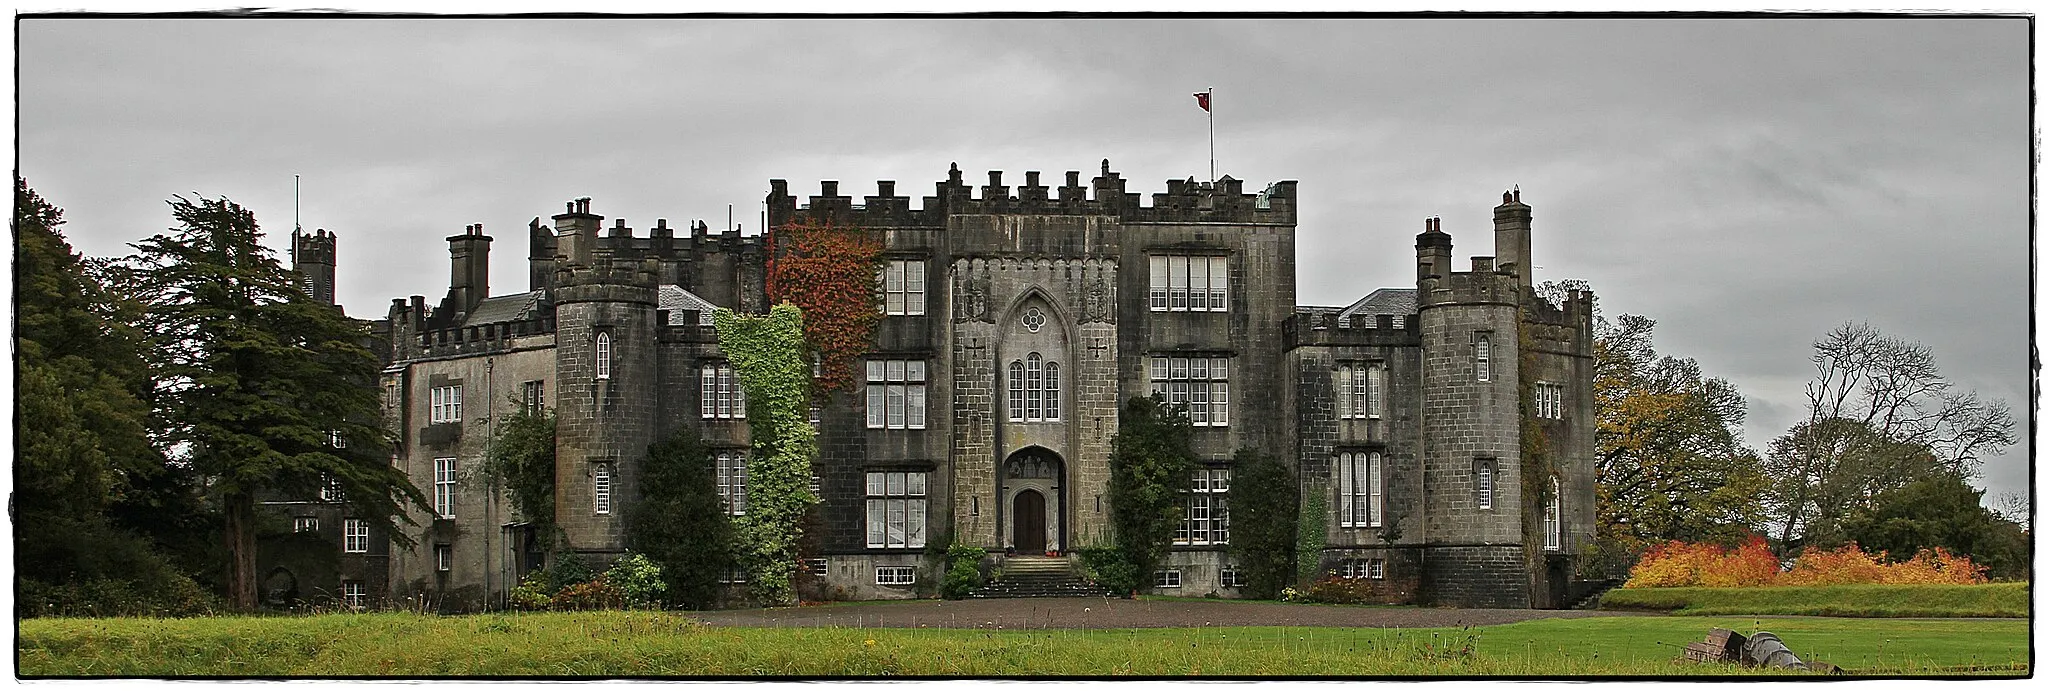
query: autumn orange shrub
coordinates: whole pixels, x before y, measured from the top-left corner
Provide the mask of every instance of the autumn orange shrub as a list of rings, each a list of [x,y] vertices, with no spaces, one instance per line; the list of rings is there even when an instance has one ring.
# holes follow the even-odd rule
[[[1761,537],[1752,536],[1750,540],[1732,550],[1716,544],[1671,541],[1652,547],[1631,570],[1629,579],[1624,586],[1629,588],[1702,586],[1711,587],[1749,587],[1769,585],[1778,574],[1778,564]]]
[[[1825,585],[1867,583],[1894,584],[1947,584],[1966,585],[1987,583],[1983,574],[1986,568],[1975,565],[1965,556],[1955,555],[1940,547],[1919,551],[1911,560],[1886,564],[1887,553],[1880,551],[1874,555],[1863,552],[1855,543],[1834,550],[1809,550],[1801,555],[1790,570],[1780,575],[1777,585]]]
[[[1644,554],[1630,573],[1624,588],[1807,586],[1850,584],[1981,584],[1987,582],[1984,576],[1986,568],[1974,564],[1965,556],[1953,554],[1942,548],[1921,551],[1909,560],[1888,564],[1886,552],[1866,553],[1853,543],[1834,550],[1806,550],[1788,570],[1780,571],[1779,563],[1761,537],[1754,536],[1733,550],[1715,544],[1670,542],[1657,545]]]

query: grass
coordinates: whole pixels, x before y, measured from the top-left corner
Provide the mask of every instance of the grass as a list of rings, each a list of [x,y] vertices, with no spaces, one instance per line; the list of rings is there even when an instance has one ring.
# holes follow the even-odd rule
[[[1858,585],[1738,588],[1656,588],[1614,589],[1602,597],[1600,608],[1606,610],[1646,610],[1688,615],[1796,615],[1858,617],[2030,617],[2029,582],[1978,585]]]
[[[1832,662],[1860,674],[1920,676],[2028,674],[2028,622],[2005,620],[1806,619],[1619,617],[1537,620],[1493,627],[1460,629],[1368,629],[1252,627],[1025,631],[1008,630],[707,627],[674,613],[592,612],[432,616],[398,613],[180,619],[31,619],[18,622],[18,674],[25,676],[566,676],[930,675],[941,676],[1201,675],[1486,676],[1722,675],[1764,673],[1728,665],[1674,663],[1682,643],[1703,639],[1710,627],[1774,631],[1803,659]]]

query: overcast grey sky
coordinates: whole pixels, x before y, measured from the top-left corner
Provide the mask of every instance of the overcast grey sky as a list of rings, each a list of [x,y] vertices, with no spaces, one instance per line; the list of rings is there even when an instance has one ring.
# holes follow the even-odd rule
[[[442,295],[448,280],[446,237],[480,221],[495,238],[493,293],[525,290],[525,224],[578,196],[644,234],[657,217],[724,227],[728,203],[751,234],[770,178],[786,178],[800,197],[835,179],[847,195],[874,194],[874,180],[896,180],[903,194],[926,195],[954,161],[976,185],[992,170],[1092,176],[1104,157],[1148,198],[1170,178],[1207,177],[1208,122],[1189,94],[1215,87],[1218,170],[1248,183],[1300,180],[1299,279],[1302,304],[1342,305],[1379,286],[1412,286],[1413,239],[1426,216],[1441,216],[1460,256],[1492,254],[1489,213],[1501,190],[1519,184],[1533,209],[1536,280],[1590,280],[1606,314],[1638,313],[1658,319],[1657,345],[1735,383],[1751,404],[1746,439],[1759,449],[1800,417],[1811,341],[1850,319],[1932,347],[1949,377],[2028,414],[2030,209],[2029,26],[2021,19],[1404,19],[1312,20],[650,20],[28,20],[19,23],[19,169],[36,190],[67,211],[69,239],[85,254],[112,255],[171,224],[164,200],[177,194],[225,195],[254,210],[282,257],[293,219],[292,174],[303,174],[302,223],[340,234],[337,297],[355,317],[381,317],[393,297]],[[2029,449],[2024,443],[1983,468],[1991,496],[2027,488]]]

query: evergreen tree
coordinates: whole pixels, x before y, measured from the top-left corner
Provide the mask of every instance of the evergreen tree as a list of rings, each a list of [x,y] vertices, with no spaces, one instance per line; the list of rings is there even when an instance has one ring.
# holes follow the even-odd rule
[[[1197,464],[1191,447],[1192,427],[1183,407],[1170,407],[1154,397],[1134,397],[1126,403],[1119,417],[1119,432],[1112,440],[1111,473],[1108,491],[1115,544],[1123,567],[1116,582],[1104,584],[1124,593],[1148,586],[1184,516],[1183,502]]]
[[[75,254],[59,230],[63,213],[18,179],[15,192],[17,421],[12,504],[16,574],[23,581],[16,607],[18,615],[57,614],[128,615],[195,612],[207,606],[199,586],[178,568],[193,562],[166,558],[167,549],[147,538],[177,534],[163,529],[166,523],[191,530],[186,536],[208,534],[210,528],[190,489],[151,444],[147,434],[149,385],[139,332],[122,319],[136,308],[108,289],[93,264]],[[138,510],[161,509],[159,520],[130,520]],[[174,549],[168,554],[194,556]]]
[[[137,271],[139,297],[148,309],[143,325],[151,341],[156,421],[162,441],[179,461],[203,475],[224,516],[224,540],[229,559],[226,581],[231,607],[252,610],[256,603],[255,547],[257,498],[266,493],[310,498],[331,481],[343,490],[351,517],[384,524],[387,533],[409,549],[411,543],[394,522],[405,518],[402,502],[431,511],[427,498],[385,457],[391,443],[381,428],[377,359],[365,346],[368,330],[331,306],[313,301],[298,288],[297,278],[262,245],[259,226],[251,213],[227,199],[179,199],[169,202],[178,227],[138,243],[127,263]]]
[[[629,516],[626,539],[630,548],[651,558],[662,570],[668,604],[703,610],[714,605],[718,594],[717,581],[730,562],[731,527],[714,483],[711,457],[693,428],[683,426],[668,438],[650,446],[642,470],[640,497]]]
[[[16,441],[14,509],[18,517],[38,515],[75,516],[100,513],[125,490],[125,476],[163,464],[147,437],[148,380],[137,331],[128,325],[103,318],[117,300],[87,274],[84,264],[58,230],[63,213],[17,179],[14,221],[17,243],[15,327],[16,331],[18,434]]]
[[[1245,579],[1244,593],[1250,598],[1271,599],[1294,580],[1295,531],[1299,507],[1296,483],[1292,472],[1280,460],[1249,447],[1238,449],[1234,457],[1229,493],[1231,526],[1229,549]]]

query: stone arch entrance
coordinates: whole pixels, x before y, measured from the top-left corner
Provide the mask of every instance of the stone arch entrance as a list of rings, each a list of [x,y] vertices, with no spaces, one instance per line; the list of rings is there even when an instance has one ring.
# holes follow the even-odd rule
[[[1004,512],[1001,534],[1006,549],[1017,554],[1032,554],[1063,551],[1065,547],[1065,462],[1056,452],[1033,445],[1013,453],[1001,466],[999,505]]]

